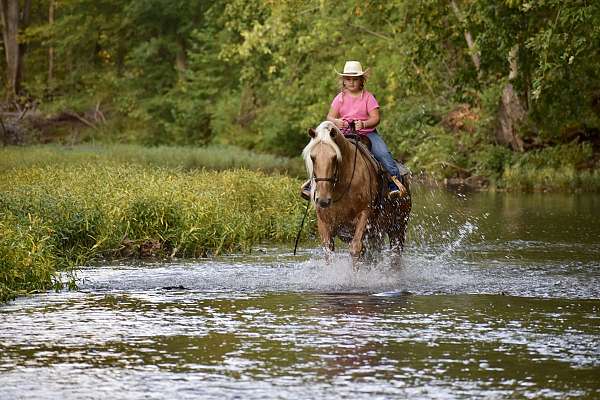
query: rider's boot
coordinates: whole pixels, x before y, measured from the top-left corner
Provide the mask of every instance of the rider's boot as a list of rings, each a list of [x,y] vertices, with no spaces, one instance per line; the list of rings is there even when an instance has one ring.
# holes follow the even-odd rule
[[[390,180],[388,184],[389,189],[388,196],[390,198],[398,198],[403,197],[406,193],[406,188],[402,183],[398,177],[391,175],[389,178]]]
[[[306,200],[310,200],[311,190],[311,181],[310,179],[308,180],[302,184],[300,191],[300,194],[302,198]]]

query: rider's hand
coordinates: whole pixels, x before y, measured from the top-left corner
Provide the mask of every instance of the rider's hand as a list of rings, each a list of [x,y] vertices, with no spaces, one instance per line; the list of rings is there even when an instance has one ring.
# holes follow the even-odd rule
[[[342,119],[335,119],[334,122],[335,125],[340,129],[348,128],[348,122]]]
[[[356,130],[360,130],[364,129],[364,122],[362,120],[358,120],[357,122],[356,120]]]

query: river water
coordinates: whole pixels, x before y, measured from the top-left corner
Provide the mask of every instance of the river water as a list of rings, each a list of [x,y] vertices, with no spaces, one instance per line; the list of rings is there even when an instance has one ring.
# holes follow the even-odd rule
[[[315,243],[304,243],[298,256],[291,255],[291,247],[257,247],[251,255],[165,263],[107,264],[84,268],[79,274],[80,290],[45,294],[15,300],[0,307],[0,399],[198,399],[344,399],[348,398],[475,399],[600,399],[600,196],[586,195],[479,193],[465,194],[423,189],[417,190],[405,254],[400,263],[393,263],[386,253],[354,272],[347,252],[342,251],[327,265]]]

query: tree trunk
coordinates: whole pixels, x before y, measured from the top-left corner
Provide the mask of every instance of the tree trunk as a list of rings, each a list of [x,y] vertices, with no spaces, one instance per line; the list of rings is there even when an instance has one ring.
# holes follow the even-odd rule
[[[25,0],[21,16],[20,17],[19,0],[0,0],[0,16],[3,28],[2,32],[3,36],[7,69],[6,73],[7,95],[9,100],[13,99],[19,94],[21,87],[21,81],[23,74],[23,60],[26,49],[26,44],[19,44],[18,38],[19,30],[28,26],[31,6],[31,0]]]
[[[17,96],[21,94],[22,82],[24,78],[25,74],[25,65],[24,63],[26,50],[27,50],[27,42],[18,43],[18,48],[19,54],[17,68],[17,80],[15,86],[16,90],[15,92]],[[19,30],[24,30],[29,26],[31,10],[31,0],[25,0],[23,4],[23,8],[20,19],[18,22],[17,36]]]
[[[6,73],[7,96],[10,100],[14,99],[19,90],[20,76],[19,63],[20,52],[18,42],[19,16],[19,7],[18,0],[0,0],[0,7],[3,30],[3,38],[5,50],[5,55],[7,68]]]
[[[465,29],[464,31],[464,35],[471,58],[476,70],[478,75],[478,79],[481,79],[481,68],[480,53],[477,49],[471,33]],[[456,17],[462,25],[464,23],[464,19],[455,1],[456,0],[452,0],[450,4]]]
[[[186,68],[187,70],[187,61],[186,44],[184,40],[178,37],[177,41],[177,48],[175,66],[179,76],[179,79],[182,80],[184,79]]]
[[[245,128],[249,127],[256,117],[256,98],[254,94],[254,91],[250,85],[244,85],[241,93],[239,114],[236,118],[236,122],[242,127]]]
[[[49,87],[52,83],[53,79],[54,63],[54,48],[51,44],[48,49],[48,74],[47,81]],[[49,13],[48,22],[51,27],[54,23],[54,13],[55,9],[54,0],[49,0]]]
[[[508,57],[510,68],[509,77],[509,81],[503,90],[498,115],[498,125],[495,136],[498,143],[511,147],[513,150],[522,152],[524,149],[524,143],[517,131],[519,127],[526,115],[526,111],[521,102],[519,97],[514,88],[511,82],[517,77],[518,71],[517,54],[518,56],[518,45],[515,45],[511,50]]]
[[[520,123],[524,118],[526,114],[516,93],[511,83],[508,83],[503,90],[498,116],[499,125],[496,131],[496,139],[498,143],[511,147],[513,150],[522,152],[524,149],[524,144],[517,131]]]

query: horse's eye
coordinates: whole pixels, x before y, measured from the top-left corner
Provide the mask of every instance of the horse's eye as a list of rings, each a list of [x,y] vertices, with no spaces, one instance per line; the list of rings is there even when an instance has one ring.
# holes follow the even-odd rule
[[[315,161],[315,157],[316,156],[312,155],[310,157],[313,162]]]

